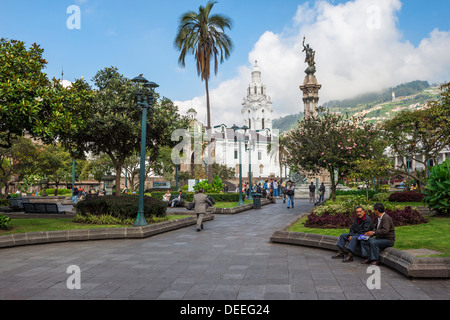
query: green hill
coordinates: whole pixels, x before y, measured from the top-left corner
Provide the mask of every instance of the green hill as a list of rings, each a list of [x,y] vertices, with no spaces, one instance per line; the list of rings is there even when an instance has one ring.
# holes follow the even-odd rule
[[[428,102],[436,99],[438,94],[438,87],[431,87],[427,81],[417,81],[402,84],[392,88],[387,88],[377,92],[363,94],[350,99],[330,101],[322,105],[333,112],[351,115],[357,114],[363,114],[368,121],[376,122],[391,118],[398,112],[407,109],[412,110],[420,108]],[[273,128],[279,129],[282,133],[295,127],[298,121],[303,118],[303,113],[296,115],[292,115],[273,120]],[[392,94],[395,93],[395,98]]]

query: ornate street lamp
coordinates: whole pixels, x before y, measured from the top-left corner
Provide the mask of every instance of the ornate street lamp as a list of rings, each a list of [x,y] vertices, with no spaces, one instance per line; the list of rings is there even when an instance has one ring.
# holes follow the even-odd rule
[[[132,82],[138,84],[137,101],[139,107],[142,107],[142,120],[141,143],[140,169],[139,182],[139,203],[137,217],[134,223],[135,228],[136,227],[148,225],[145,219],[144,210],[144,203],[145,181],[145,165],[146,143],[147,114],[147,110],[152,108],[153,103],[154,99],[154,89],[159,87],[156,83],[150,82],[141,75],[133,79]]]
[[[239,147],[239,192],[239,200],[238,205],[244,205],[242,191],[242,164],[241,145],[242,140],[241,136],[238,137]],[[233,125],[232,129],[233,129],[236,134],[237,129],[238,130],[244,130],[244,133],[248,128],[247,126],[241,127],[239,127],[235,125]]]

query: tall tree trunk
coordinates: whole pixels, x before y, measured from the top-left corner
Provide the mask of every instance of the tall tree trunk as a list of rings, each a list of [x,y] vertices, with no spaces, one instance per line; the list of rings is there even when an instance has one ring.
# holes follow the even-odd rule
[[[211,125],[210,106],[209,88],[208,84],[208,80],[206,77],[205,82],[206,93],[207,111],[207,125],[206,129],[207,131],[212,129]],[[211,162],[209,159],[207,167],[208,181],[209,184],[212,184],[213,176],[213,171]]]

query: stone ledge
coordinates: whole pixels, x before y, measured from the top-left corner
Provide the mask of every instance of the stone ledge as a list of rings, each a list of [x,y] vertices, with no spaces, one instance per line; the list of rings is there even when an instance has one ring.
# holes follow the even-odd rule
[[[79,241],[108,240],[106,239],[142,239],[166,232],[193,225],[195,225],[197,220],[195,216],[183,218],[140,227],[116,228],[82,229],[71,230],[53,231],[34,232],[30,233],[15,234],[0,236],[0,249],[18,246],[44,244],[60,242]],[[202,221],[210,221],[214,219],[214,215],[206,214]]]
[[[416,257],[413,255],[394,248],[387,248],[380,253],[380,262],[385,265],[390,267],[409,277],[416,278],[450,278],[450,258],[446,257]],[[337,251],[336,245],[339,237],[295,232],[291,232],[284,230],[278,230],[270,238],[270,242],[282,243],[306,246]],[[356,255],[361,255],[357,251]]]
[[[218,208],[214,207],[208,208],[207,212],[215,214],[228,214],[232,215],[234,214],[241,213],[241,212],[253,209],[253,203],[231,208]],[[267,205],[271,203],[273,203],[269,200],[265,199],[261,199],[261,206]]]

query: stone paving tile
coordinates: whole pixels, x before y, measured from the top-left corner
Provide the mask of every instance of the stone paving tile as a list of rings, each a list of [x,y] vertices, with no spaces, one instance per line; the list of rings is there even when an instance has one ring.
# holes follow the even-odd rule
[[[109,240],[90,242],[71,242],[0,249],[0,299],[34,299],[38,300],[83,299],[97,299],[192,300],[428,300],[449,300],[450,280],[410,280],[394,270],[381,265],[381,289],[368,290],[366,283],[368,278],[367,267],[360,264],[358,259],[348,265],[330,258],[335,252],[313,248],[270,243],[271,235],[311,208],[308,201],[297,199],[295,210],[287,210],[280,200],[276,205],[268,205],[259,210],[252,210],[233,215],[216,215],[214,220],[206,223],[203,232],[196,232],[194,227],[188,227],[145,239]],[[68,290],[66,284],[69,275],[66,271],[69,265],[78,265],[81,270],[81,290]]]

